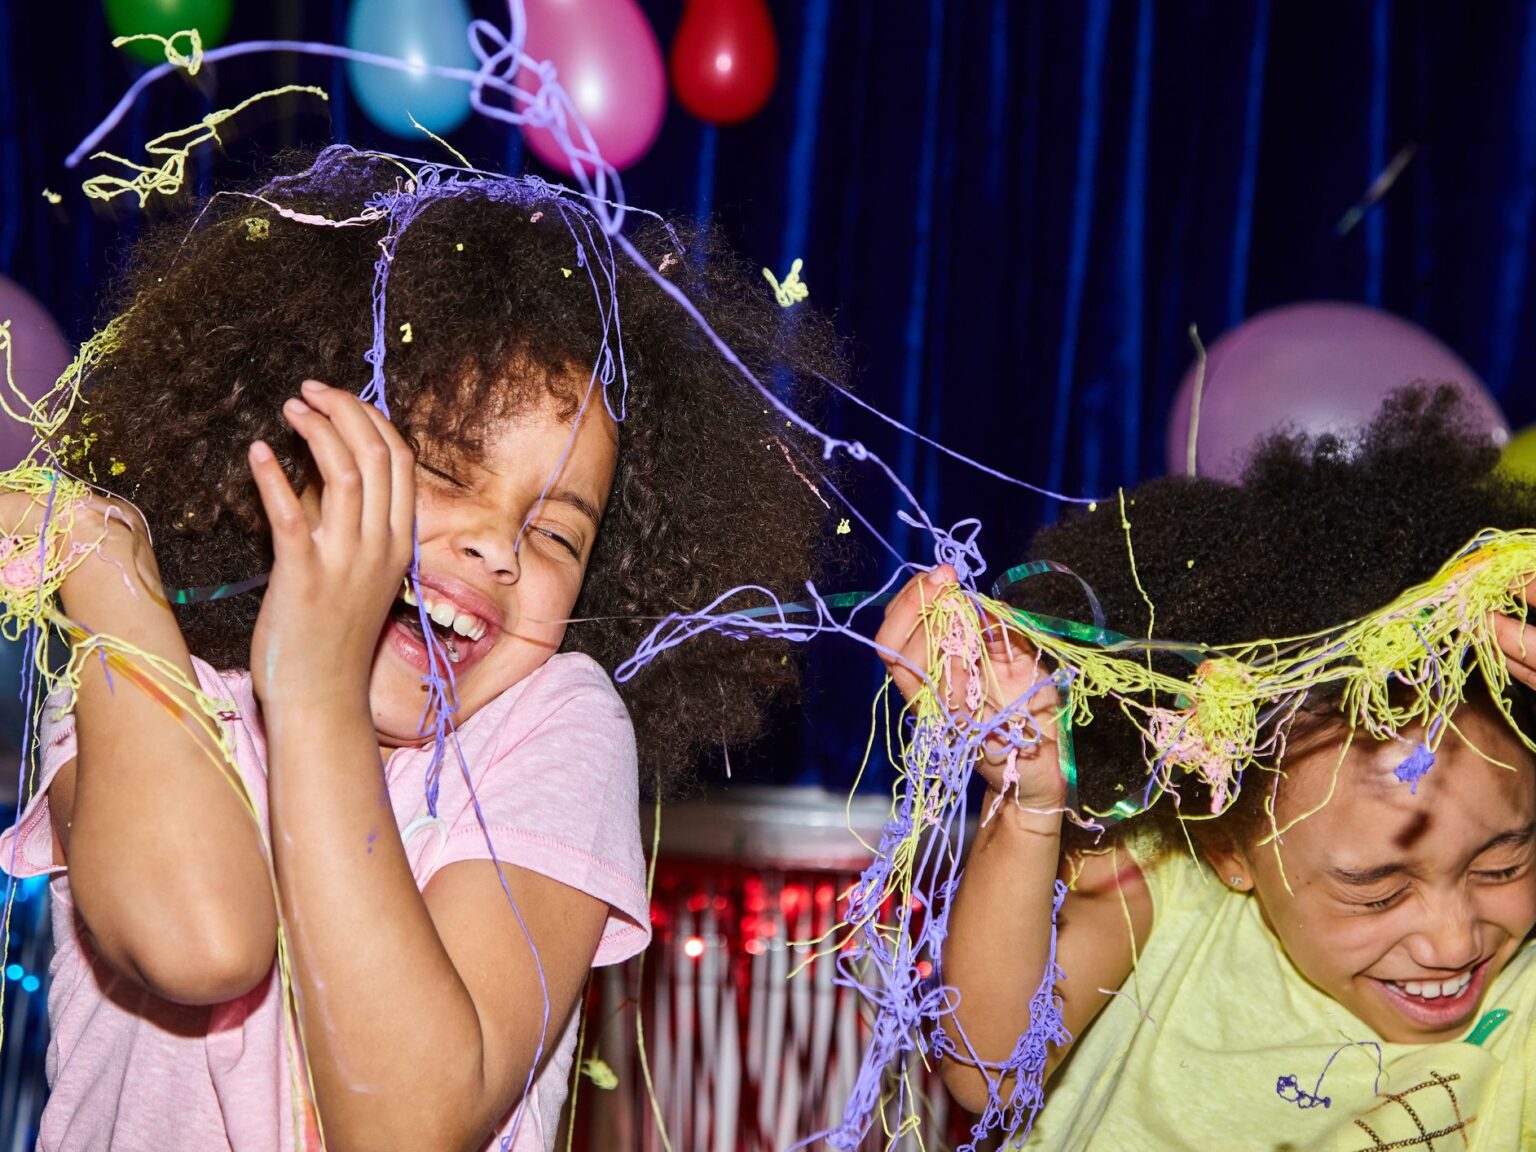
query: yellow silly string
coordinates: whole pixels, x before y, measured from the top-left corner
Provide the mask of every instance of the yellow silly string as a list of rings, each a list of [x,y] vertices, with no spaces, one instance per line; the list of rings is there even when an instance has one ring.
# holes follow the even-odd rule
[[[203,48],[200,34],[196,27],[175,32],[169,37],[148,33],[115,37],[111,43],[113,47],[122,47],[130,43],[141,41],[153,41],[162,45],[167,61],[175,67],[183,69],[188,76],[195,76],[200,69],[203,56]],[[175,48],[176,40],[186,37],[190,50],[184,54]]]
[[[1526,620],[1526,588],[1536,580],[1536,530],[1489,530],[1479,533],[1428,581],[1409,589],[1379,611],[1335,629],[1296,637],[1203,648],[1125,637],[1042,619],[953,584],[938,589],[920,612],[924,654],[914,662],[927,676],[892,724],[889,677],[876,695],[866,765],[883,715],[887,754],[898,778],[882,853],[889,865],[881,875],[865,874],[879,889],[863,893],[837,926],[808,943],[826,957],[858,934],[884,943],[890,956],[902,954],[917,865],[927,837],[942,834],[965,797],[954,774],[964,778],[984,753],[984,725],[996,730],[1000,701],[1011,704],[1010,729],[1036,737],[1050,721],[1004,699],[984,636],[994,627],[1069,674],[1054,718],[1079,727],[1092,722],[1094,704],[1109,697],[1142,732],[1151,795],[1177,791],[1182,778],[1195,774],[1215,797],[1210,812],[1180,811],[1179,820],[1210,819],[1229,808],[1249,767],[1275,768],[1283,758],[1290,724],[1312,690],[1336,688],[1346,725],[1345,752],[1360,731],[1378,740],[1395,738],[1406,728],[1423,726],[1427,742],[1438,744],[1475,675],[1481,677],[1523,743],[1536,752],[1536,744],[1514,725],[1507,696],[1509,673],[1490,624],[1495,613]],[[1189,679],[1157,672],[1149,657],[1159,650],[1199,653],[1203,659]],[[1277,860],[1281,834],[1270,795],[1265,806]],[[911,1130],[911,1113],[884,1127],[888,1139]],[[1151,625],[1154,606],[1138,580]]]
[[[185,728],[235,791],[258,832],[279,917],[275,954],[287,1035],[298,1055],[289,1062],[296,1135],[302,1145],[304,1081],[313,1100],[314,1087],[304,1050],[287,936],[282,920],[269,836],[262,826],[255,797],[236,768],[231,734],[224,725],[230,705],[205,695],[178,667],[119,638],[86,630],[62,612],[57,593],[69,574],[97,551],[106,538],[108,510],[98,530],[81,530],[77,517],[92,493],[91,486],[62,470],[63,454],[74,464],[84,459],[93,437],[87,433],[76,442],[59,432],[80,398],[82,383],[116,347],[129,314],[124,312],[85,343],[48,393],[32,401],[14,383],[9,321],[0,322],[0,358],[4,365],[4,389],[0,391],[0,409],[36,433],[34,444],[20,465],[0,473],[0,493],[26,495],[31,506],[22,523],[0,524],[0,632],[14,640],[33,627],[38,629],[33,656],[42,690],[32,708],[34,733],[46,698],[54,698],[65,712],[73,704],[86,660],[103,659],[108,670],[146,694]],[[71,643],[70,659],[58,670],[51,655],[51,638],[57,634]],[[0,966],[4,965],[8,936],[0,931]],[[7,903],[0,927],[8,927],[12,908]],[[0,981],[0,1022],[3,1018],[4,984]]]
[[[163,134],[145,145],[145,152],[152,156],[165,157],[158,167],[140,164],[106,151],[94,153],[92,159],[107,159],[135,173],[131,178],[102,174],[87,179],[81,186],[89,198],[108,202],[121,195],[134,195],[143,208],[153,194],[174,195],[184,185],[187,158],[194,148],[211,141],[222,142],[218,132],[219,126],[255,103],[268,98],[291,93],[302,93],[328,99],[327,93],[318,87],[292,84],[258,93],[232,107],[211,112],[195,124]]]
[[[1181,777],[1197,775],[1216,797],[1210,813],[1183,812],[1180,820],[1210,819],[1230,806],[1249,767],[1271,767],[1283,755],[1288,726],[1310,690],[1336,687],[1349,733],[1361,731],[1380,741],[1441,721],[1433,741],[1437,745],[1474,676],[1480,676],[1524,744],[1536,752],[1536,744],[1515,726],[1507,697],[1510,675],[1489,623],[1494,614],[1526,619],[1525,588],[1536,579],[1536,530],[1483,531],[1427,581],[1406,591],[1385,608],[1340,628],[1303,636],[1202,649],[1205,657],[1189,680],[1158,672],[1140,657],[1166,646],[1149,640],[1125,640],[1106,646],[1066,636],[1004,603],[948,585],[922,611],[927,679],[900,715],[917,720],[896,748],[891,737],[903,724],[886,724],[887,746],[904,795],[912,797],[911,829],[892,847],[883,898],[910,900],[913,865],[924,833],[944,820],[959,797],[934,772],[960,747],[969,766],[983,751],[974,734],[1000,693],[986,645],[978,643],[986,615],[1057,667],[1074,671],[1060,711],[1074,727],[1092,723],[1094,702],[1110,697],[1142,732],[1148,772],[1156,789],[1177,792]],[[970,685],[949,682],[958,643],[967,644]],[[892,932],[873,909],[839,928]],[[1143,703],[1158,696],[1178,703],[1176,708]],[[1284,834],[1271,815],[1268,842]]]

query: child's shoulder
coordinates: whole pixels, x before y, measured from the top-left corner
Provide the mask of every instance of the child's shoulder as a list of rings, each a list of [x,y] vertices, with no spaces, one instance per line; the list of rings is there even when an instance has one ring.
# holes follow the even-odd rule
[[[582,653],[566,652],[557,654],[487,704],[464,724],[461,734],[475,744],[485,744],[505,751],[515,747],[525,748],[530,741],[549,743],[562,738],[579,739],[586,744],[605,743],[624,746],[633,757],[633,731],[629,713],[610,676],[594,659]]]
[[[486,815],[504,821],[567,805],[573,792],[589,797],[608,796],[630,816],[639,793],[634,735],[627,711],[606,671],[588,656],[562,652],[476,711],[450,736],[439,781],[438,808],[455,827],[458,812],[468,826],[476,823],[475,806],[484,807]],[[389,762],[387,777],[402,821],[418,806],[437,762],[432,740],[418,746],[396,750]]]
[[[588,654],[576,652],[562,652],[554,655],[536,670],[508,688],[494,701],[486,706],[487,713],[493,710],[537,712],[588,707],[616,710],[627,717],[627,710],[610,675]]]

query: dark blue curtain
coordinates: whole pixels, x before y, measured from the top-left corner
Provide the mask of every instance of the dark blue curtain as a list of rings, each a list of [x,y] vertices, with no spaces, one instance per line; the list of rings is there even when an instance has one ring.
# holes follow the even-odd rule
[[[799,256],[813,305],[832,311],[853,345],[860,394],[893,416],[1008,473],[1066,492],[1102,493],[1161,471],[1165,412],[1189,356],[1188,325],[1210,339],[1260,308],[1308,297],[1370,301],[1412,318],[1442,337],[1481,373],[1517,427],[1536,419],[1536,394],[1525,382],[1536,359],[1527,280],[1536,179],[1536,4],[1451,5],[1383,0],[1091,1],[1068,5],[991,0],[806,0],[772,4],[783,60],[777,91],[763,114],[743,127],[711,130],[673,108],[654,151],[625,177],[631,201],[670,213],[713,213],[749,258],[782,273]],[[37,294],[75,339],[89,331],[97,289],[138,218],[129,207],[93,212],[60,162],[131,81],[135,69],[113,49],[98,4],[0,5],[0,268]],[[244,176],[279,147],[338,138],[430,153],[431,145],[383,138],[346,96],[343,68],[330,62],[277,56],[221,63],[199,85],[171,79],[152,91],[107,144],[134,157],[146,138],[281,81],[317,82],[334,93],[328,119],[311,101],[289,119],[249,119],[194,165],[196,184]],[[895,463],[938,522],[983,517],[982,548],[998,571],[1052,506],[964,469],[851,409],[829,418]],[[837,646],[814,655],[807,697],[780,736],[747,761],[749,772],[842,785],[861,746],[866,657]],[[348,4],[238,3],[230,39],[288,36],[340,41]],[[470,123],[453,139],[476,163],[521,169],[523,149],[497,125]],[[1342,238],[1336,223],[1407,144],[1418,151],[1387,196]],[[922,544],[894,519],[889,493],[870,481],[856,497],[905,552],[919,558]],[[681,15],[681,0],[645,2],[664,47]],[[874,551],[848,584],[869,581],[881,567]],[[476,0],[476,14],[504,21],[500,4]],[[57,207],[42,198],[45,186],[65,194]]]
[[[714,131],[673,108],[653,153],[626,176],[632,202],[671,213],[714,213],[749,258],[781,273],[802,257],[812,305],[831,311],[852,343],[862,396],[895,417],[1008,473],[1069,492],[1102,493],[1160,472],[1166,408],[1189,357],[1188,325],[1210,339],[1259,309],[1308,297],[1369,301],[1410,317],[1446,340],[1485,378],[1516,427],[1536,421],[1536,339],[1529,272],[1536,187],[1536,1],[1465,4],[1378,0],[1085,0],[1071,5],[1003,0],[782,0],[772,4],[783,60],[777,92],[763,115],[743,127]],[[90,331],[98,289],[139,218],[126,206],[93,212],[60,162],[132,80],[134,69],[113,49],[97,2],[0,4],[0,268],[42,299],[74,340]],[[278,147],[339,139],[430,153],[430,145],[383,139],[347,97],[340,65],[271,56],[224,63],[193,83],[166,81],[132,113],[107,146],[133,158],[147,138],[283,81],[319,83],[334,94],[327,119],[305,103],[291,119],[247,118],[193,165],[196,186],[243,177]],[[805,700],[754,755],[735,758],[736,775],[846,787],[863,747],[873,661],[850,646],[822,645],[812,654]],[[980,515],[993,571],[1006,566],[1050,505],[963,469],[847,408],[829,419],[893,461],[939,523]],[[347,3],[238,2],[230,38],[342,39]],[[493,125],[470,124],[453,139],[476,163],[509,170],[525,163],[517,139]],[[1344,236],[1335,226],[1392,158],[1411,143],[1418,151],[1390,193]],[[880,485],[863,483],[855,497],[913,558],[923,558]],[[664,46],[680,17],[681,0],[645,0]],[[845,586],[864,587],[883,567],[873,549]],[[476,14],[504,20],[500,5],[476,0]]]

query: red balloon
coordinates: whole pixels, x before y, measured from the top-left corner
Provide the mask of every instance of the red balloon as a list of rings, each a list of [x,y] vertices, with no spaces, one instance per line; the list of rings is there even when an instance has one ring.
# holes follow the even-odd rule
[[[743,122],[760,112],[775,87],[778,61],[776,34],[764,0],[689,0],[671,48],[670,71],[673,90],[678,102],[693,116],[710,124],[725,125]]]

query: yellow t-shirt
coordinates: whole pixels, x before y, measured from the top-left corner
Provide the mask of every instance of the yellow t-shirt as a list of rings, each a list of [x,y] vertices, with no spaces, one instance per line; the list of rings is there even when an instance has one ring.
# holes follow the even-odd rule
[[[1132,845],[1152,892],[1156,920],[1136,970],[1080,1039],[1046,1090],[1046,1103],[1024,1148],[1057,1152],[1135,1152],[1170,1149],[1221,1149],[1236,1152],[1379,1152],[1386,1149],[1497,1152],[1536,1148],[1536,943],[1528,940],[1485,995],[1479,1018],[1466,1041],[1417,1046],[1382,1042],[1368,1027],[1300,976],[1261,918],[1256,899],[1231,891],[1184,850],[1149,854],[1143,845]]]

